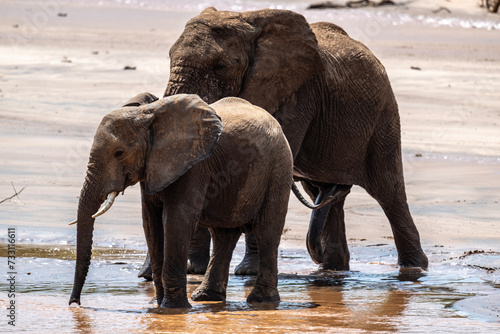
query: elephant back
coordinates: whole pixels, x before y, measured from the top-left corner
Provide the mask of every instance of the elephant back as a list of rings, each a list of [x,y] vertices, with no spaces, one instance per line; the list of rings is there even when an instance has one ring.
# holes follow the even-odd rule
[[[247,140],[251,142],[256,142],[257,146],[261,147],[265,147],[277,142],[281,143],[278,149],[282,149],[285,143],[288,147],[288,143],[280,125],[276,119],[266,111],[260,107],[256,106],[245,100],[237,97],[226,97],[210,105],[221,119],[223,124],[223,134],[229,135],[237,137],[239,141],[243,140]]]

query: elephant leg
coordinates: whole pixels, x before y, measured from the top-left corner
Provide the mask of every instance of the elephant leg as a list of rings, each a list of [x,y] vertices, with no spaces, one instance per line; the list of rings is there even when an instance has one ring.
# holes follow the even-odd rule
[[[187,272],[189,274],[194,274],[201,275],[205,274],[210,258],[210,246],[211,238],[210,233],[208,229],[204,227],[198,226],[191,241],[189,252],[189,262]]]
[[[258,256],[257,243],[253,231],[245,232],[245,252],[244,259],[239,263],[235,269],[235,275],[256,275],[258,270]]]
[[[150,259],[150,264],[156,292],[156,299],[159,306],[163,302],[164,294],[161,272],[162,273],[164,253],[163,252],[163,235],[162,212],[162,208],[154,205],[145,199],[145,193],[143,185],[141,183],[142,199],[142,205],[143,227],[148,248],[148,259]]]
[[[287,205],[289,192],[284,196],[277,198],[272,197],[282,185],[275,184],[270,187],[268,194],[274,194],[268,195],[261,212],[260,216],[255,222],[253,228],[258,250],[258,271],[255,285],[251,292],[247,298],[247,303],[258,302],[279,302],[280,298],[278,290],[278,267],[277,262],[278,252],[281,236],[285,223],[285,219],[288,207]]]
[[[277,287],[278,283],[278,270],[277,265],[278,247],[281,233],[266,231],[266,227],[261,229],[256,229],[255,235],[259,252],[258,257],[259,263],[259,267],[256,280],[255,285],[251,292],[247,298],[247,302],[276,302],[281,301]]]
[[[379,130],[373,138],[372,149],[367,162],[370,167],[367,176],[367,183],[363,186],[371,196],[380,204],[390,223],[398,253],[398,264],[402,267],[419,267],[426,270],[428,266],[428,260],[421,247],[420,238],[419,233],[411,216],[407,202],[400,146],[399,140],[399,136],[390,136],[390,130],[398,126],[398,124],[385,131]]]
[[[226,299],[226,292],[228,281],[230,263],[234,249],[241,235],[241,229],[227,229],[217,228],[211,230],[211,232],[214,244],[213,253],[210,260],[206,274],[201,284],[192,295],[191,299],[195,301],[222,301]]]
[[[187,209],[182,212],[169,203],[164,209],[163,217],[164,223],[164,255],[163,266],[161,274],[164,292],[164,297],[160,307],[163,308],[190,308],[191,306],[187,299],[187,265],[189,245],[194,229],[198,215],[197,210]],[[155,273],[152,277],[156,280]]]
[[[189,258],[189,262],[187,272],[189,274],[203,275],[206,271],[210,257],[210,233],[207,228],[198,227],[194,235],[190,245]],[[148,281],[153,281],[152,271],[150,263],[150,256],[148,251],[146,258],[139,272],[138,277],[141,277]]]
[[[419,232],[418,231],[410,213],[405,194],[395,194],[389,198],[385,196],[380,200],[375,192],[373,196],[380,204],[390,223],[398,253],[398,265],[401,267],[418,267],[426,270],[428,267],[428,259],[421,247]]]

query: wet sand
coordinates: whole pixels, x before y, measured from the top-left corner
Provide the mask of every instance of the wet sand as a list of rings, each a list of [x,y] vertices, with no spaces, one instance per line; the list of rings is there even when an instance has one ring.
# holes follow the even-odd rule
[[[500,33],[483,27],[500,26],[500,15],[487,14],[485,10],[452,1],[417,1],[406,8],[329,11],[301,11],[310,21],[329,20],[343,26],[348,33],[364,42],[385,64],[400,106],[403,150],[408,201],[431,264],[426,275],[400,273],[395,264],[397,257],[389,224],[376,202],[356,186],[346,202],[346,228],[351,250],[352,272],[310,276],[317,268],[305,251],[305,238],[310,212],[292,197],[280,254],[280,282],[281,304],[258,307],[245,304],[253,279],[231,276],[227,303],[193,303],[193,310],[158,315],[152,303],[153,285],[136,278],[145,251],[137,186],[120,195],[110,212],[96,222],[95,245],[102,250],[94,260],[82,297],[82,307],[67,306],[73,279],[75,228],[66,224],[74,218],[93,134],[102,117],[132,96],[145,90],[161,96],[169,76],[168,50],[188,20],[200,11],[196,9],[157,10],[64,3],[44,10],[38,2],[23,1],[2,1],[0,9],[0,200],[14,194],[11,182],[17,190],[27,186],[19,196],[0,205],[0,256],[7,257],[7,227],[15,227],[17,239],[17,331],[36,332],[103,332],[132,333],[153,330],[160,332],[334,332],[338,333],[393,332],[493,333],[500,330],[498,289],[500,285],[500,249],[498,227],[500,192],[500,95],[497,88],[500,77]],[[0,266],[2,292],[7,288],[7,264]],[[240,242],[233,258],[232,268],[240,261],[244,247]],[[430,12],[441,4],[452,8],[452,14]],[[436,17],[466,24],[455,26],[440,22]],[[202,278],[190,276],[190,292]],[[9,299],[3,292],[0,299],[3,310]],[[13,329],[1,320],[0,331]],[[122,70],[126,66],[135,66],[137,70]]]

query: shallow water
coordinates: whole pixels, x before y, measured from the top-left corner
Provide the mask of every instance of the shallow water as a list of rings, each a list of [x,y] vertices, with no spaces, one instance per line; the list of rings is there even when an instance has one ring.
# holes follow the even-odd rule
[[[59,332],[64,333],[130,333],[150,331],[159,332],[286,332],[385,333],[390,332],[423,333],[432,328],[433,332],[474,333],[491,333],[500,331],[500,322],[488,322],[474,314],[465,313],[462,307],[455,306],[456,302],[479,296],[490,296],[497,293],[500,283],[500,254],[488,252],[463,252],[437,247],[429,252],[431,263],[439,260],[439,264],[431,266],[428,272],[410,270],[400,271],[394,266],[395,252],[393,245],[373,245],[369,247],[351,247],[352,272],[341,272],[314,273],[316,266],[310,259],[305,250],[281,249],[279,261],[279,289],[282,301],[277,304],[250,305],[244,302],[254,283],[254,277],[230,276],[226,302],[191,302],[194,308],[186,310],[158,310],[153,302],[154,288],[152,284],[136,277],[145,253],[135,250],[107,248],[96,249],[81,300],[83,306],[67,305],[72,287],[75,250],[73,246],[20,245],[16,249],[16,331],[47,333]],[[203,277],[190,275],[188,287],[189,295],[197,286]],[[244,244],[240,243],[233,258],[232,271],[241,258]],[[1,244],[0,248],[1,262],[6,263],[7,244]],[[7,275],[3,274],[0,286],[3,292],[8,290]],[[0,324],[3,329],[12,330],[5,320]],[[2,302],[8,297],[2,293]],[[500,310],[491,310],[499,315]],[[359,255],[363,262],[356,260]]]
[[[446,12],[433,13],[429,11],[410,14],[405,10],[405,6],[389,6],[374,8],[347,8],[316,10],[308,10],[309,5],[323,1],[290,0],[286,1],[258,0],[185,0],[181,1],[173,0],[60,0],[56,2],[63,6],[67,4],[80,4],[122,8],[137,8],[178,12],[183,11],[191,11],[196,14],[208,7],[212,6],[220,10],[243,11],[267,8],[283,9],[295,11],[304,15],[312,22],[326,20],[341,24],[356,21],[363,24],[364,28],[372,29],[374,26],[378,29],[388,25],[397,26],[407,24],[413,24],[434,27],[443,27],[473,29],[500,29],[500,22],[495,15],[488,15],[486,9],[481,17],[456,12],[451,15]],[[339,4],[343,4],[342,0],[338,2]]]
[[[96,2],[100,5],[105,6],[134,7],[165,10],[185,10],[200,11],[208,7],[213,6],[220,10],[244,11],[249,10],[256,10],[264,8],[272,8],[292,10],[302,14],[312,21],[326,20],[334,22],[357,21],[365,23],[371,21],[381,26],[411,24],[439,27],[486,29],[500,29],[500,22],[494,17],[486,17],[486,9],[484,17],[473,17],[469,15],[454,13],[455,14],[425,12],[418,14],[410,14],[404,11],[404,6],[392,6],[376,8],[359,8],[353,9],[349,8],[318,10],[306,10],[311,3],[317,3],[322,1],[312,1],[294,0],[290,1],[248,0],[229,1],[225,0],[207,1],[189,0],[180,2],[176,1],[151,0],[72,0],[71,1],[88,3]]]

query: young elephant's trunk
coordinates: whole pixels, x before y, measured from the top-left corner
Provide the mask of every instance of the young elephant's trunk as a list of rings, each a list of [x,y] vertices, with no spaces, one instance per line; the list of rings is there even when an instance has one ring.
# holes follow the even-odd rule
[[[75,302],[80,306],[80,296],[88,271],[90,264],[91,254],[93,239],[94,219],[92,215],[97,212],[102,202],[100,189],[98,182],[93,181],[92,175],[89,171],[80,194],[78,209],[77,224],[77,252],[73,290],[70,299],[69,304]]]

